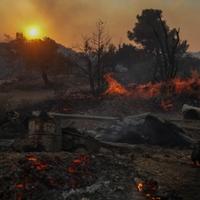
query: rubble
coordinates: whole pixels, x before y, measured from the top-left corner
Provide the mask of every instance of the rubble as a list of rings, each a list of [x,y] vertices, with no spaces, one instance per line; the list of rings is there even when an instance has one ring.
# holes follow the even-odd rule
[[[190,138],[184,135],[184,131],[179,127],[174,124],[164,120],[162,120],[155,116],[149,113],[136,116],[130,116],[125,118],[121,121],[117,122],[108,129],[102,129],[100,134],[98,135],[98,139],[105,141],[124,143],[131,144],[140,144],[159,145],[165,147],[185,146],[189,146],[194,142]]]
[[[23,137],[26,131],[27,130],[25,121],[22,119],[18,112],[12,111],[8,112],[6,112],[0,113],[0,138],[3,139],[11,139]]]
[[[47,200],[61,199],[59,200],[80,199],[85,198],[97,200],[106,199],[132,199],[133,185],[131,181],[133,179],[134,169],[128,164],[128,160],[123,160],[112,158],[102,155],[74,155],[65,153],[53,154],[35,154],[25,154],[15,155],[12,159],[12,163],[7,157],[7,160],[0,159],[2,169],[0,175],[0,195],[2,200],[13,199],[29,199],[37,200],[39,199]]]
[[[15,142],[15,140],[11,139],[0,139],[0,151],[8,151],[12,149],[13,145]]]
[[[61,124],[54,121],[53,116],[43,117],[44,123],[41,127],[49,129],[43,134],[56,134],[58,133],[62,135],[62,150],[73,153],[60,152],[56,153],[44,153],[45,148],[39,150],[38,146],[27,151],[22,150],[20,154],[12,153],[8,154],[4,153],[0,153],[0,194],[2,200],[13,199],[38,199],[49,200],[53,199],[64,200],[79,199],[86,200],[117,199],[124,200],[129,199],[140,200],[144,199],[153,200],[157,199],[166,200],[179,200],[187,193],[194,200],[198,200],[199,196],[194,197],[189,191],[196,191],[200,184],[194,182],[195,176],[195,172],[190,164],[190,150],[180,150],[179,147],[189,147],[194,142],[188,137],[186,137],[184,131],[176,125],[149,113],[139,115],[117,118],[92,116],[71,115],[75,118],[91,118],[88,120],[108,120],[114,124],[112,126],[96,131],[93,130],[88,133],[71,127],[69,121],[66,125],[66,127],[58,130],[55,126],[61,126]],[[138,185],[135,181],[135,177],[140,177],[146,189],[152,182],[157,184],[156,190],[149,194],[149,190],[138,191]],[[178,175],[172,180],[176,173],[177,165],[180,169]],[[32,129],[29,135],[33,135],[38,131]],[[30,121],[38,120],[39,115]],[[168,147],[174,147],[170,150],[164,150]],[[32,151],[42,151],[38,153],[32,153]],[[17,143],[23,143],[21,139]],[[160,147],[154,146],[148,145],[160,145]],[[173,191],[176,188],[178,193]],[[71,116],[67,114],[67,119]],[[28,145],[28,140],[24,142]],[[52,128],[51,124],[56,125]],[[48,123],[48,127],[44,124]],[[158,152],[154,152],[156,148]]]

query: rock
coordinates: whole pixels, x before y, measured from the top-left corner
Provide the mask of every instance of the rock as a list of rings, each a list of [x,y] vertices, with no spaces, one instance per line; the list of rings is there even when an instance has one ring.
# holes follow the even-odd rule
[[[163,120],[151,114],[147,113],[147,114],[137,116],[137,117],[133,116],[125,117],[122,124],[119,128],[119,124],[115,125],[112,126],[107,129],[104,129],[104,133],[101,137],[101,139],[105,141],[112,142],[132,144],[142,144],[157,145],[169,147],[180,146],[189,146],[192,144],[192,140],[184,135],[184,131],[173,123]]]
[[[12,150],[12,147],[15,141],[14,139],[0,139],[0,151],[7,151]]]
[[[198,107],[191,106],[186,104],[184,104],[182,108],[182,111],[184,119],[199,120],[200,120],[200,108]]]

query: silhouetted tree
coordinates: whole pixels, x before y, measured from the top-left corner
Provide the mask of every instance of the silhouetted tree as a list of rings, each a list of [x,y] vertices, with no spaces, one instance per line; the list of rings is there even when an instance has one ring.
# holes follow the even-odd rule
[[[111,43],[111,45],[110,43],[106,52],[102,58],[102,61],[104,72],[106,72],[106,70],[114,72],[115,71],[115,67],[117,64],[116,55],[117,49],[115,45]]]
[[[143,49],[139,49],[131,44],[127,44],[123,43],[124,44],[119,45],[119,47],[116,52],[116,58],[115,58],[117,62],[124,65],[129,68],[134,64],[141,61],[145,59],[146,55]]]
[[[105,29],[104,23],[100,20],[99,20],[96,25],[96,30],[92,35],[92,36],[84,38],[83,50],[83,54],[86,61],[86,68],[84,68],[80,66],[82,69],[87,75],[89,79],[90,86],[92,93],[96,96],[100,95],[104,88],[104,84],[105,64],[105,56],[109,51],[110,42],[110,38],[106,32]]]
[[[128,31],[128,39],[133,40],[144,48],[146,52],[152,54],[155,58],[156,62],[154,75],[156,79],[163,80],[167,80],[175,77],[177,73],[178,67],[178,61],[181,56],[185,53],[188,48],[187,40],[181,41],[179,36],[180,30],[175,28],[170,29],[165,20],[163,19],[161,10],[149,9],[145,9],[147,10],[143,10],[142,14],[137,16],[137,22],[135,26],[132,31]]]
[[[45,38],[43,39],[27,41],[25,47],[24,57],[26,60],[27,65],[36,69],[41,73],[43,81],[44,81],[45,85],[49,85],[48,72],[49,69],[53,64],[57,55],[57,45],[55,41],[49,38]]]
[[[49,85],[48,72],[49,69],[53,64],[56,59],[57,53],[57,48],[58,46],[55,41],[49,38],[30,40],[26,40],[23,36],[23,34],[17,33],[16,35],[16,39],[10,42],[12,46],[16,51],[18,58],[20,57],[26,67],[29,68],[36,70],[40,73],[43,80],[46,86]]]

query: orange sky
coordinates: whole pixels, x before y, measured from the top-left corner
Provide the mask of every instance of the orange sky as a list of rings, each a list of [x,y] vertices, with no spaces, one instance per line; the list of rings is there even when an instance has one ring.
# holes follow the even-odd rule
[[[180,27],[182,39],[187,39],[190,44],[190,51],[200,51],[200,24],[199,20],[200,2],[199,0],[0,0],[1,38],[4,33],[14,35],[16,31],[23,31],[25,27],[35,23],[40,26],[45,34],[68,47],[79,47],[80,45],[81,37],[93,31],[95,27],[95,23],[99,18],[106,22],[107,29],[116,44],[123,41],[127,42],[127,31],[133,27],[137,14],[141,13],[142,9],[149,8],[158,8],[163,10],[164,16],[167,20],[169,25],[175,27]]]

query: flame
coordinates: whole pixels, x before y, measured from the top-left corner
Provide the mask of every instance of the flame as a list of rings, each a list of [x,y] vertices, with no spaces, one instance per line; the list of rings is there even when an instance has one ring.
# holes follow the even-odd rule
[[[132,98],[133,99],[140,99],[147,100],[156,97],[161,97],[165,99],[161,101],[160,107],[161,106],[165,111],[171,110],[173,106],[173,102],[170,100],[173,95],[178,95],[185,94],[191,96],[191,95],[195,95],[195,97],[200,98],[200,74],[197,73],[199,72],[192,72],[192,74],[190,78],[184,79],[178,78],[171,80],[167,82],[152,83],[150,82],[146,84],[137,85],[127,89],[113,78],[111,73],[106,74],[104,77],[107,83],[108,83],[108,87],[105,93],[103,94],[108,95],[114,95],[127,96]]]
[[[108,84],[108,88],[105,93],[105,94],[114,95],[129,95],[129,91],[119,83],[112,77],[112,73],[109,73],[104,76],[104,77]]]
[[[158,187],[158,186],[157,182],[152,180],[148,180],[144,181],[140,180],[140,181],[136,183],[136,185],[138,192],[143,193],[143,195],[147,198],[145,199],[152,200],[161,200],[161,197],[157,195]]]

